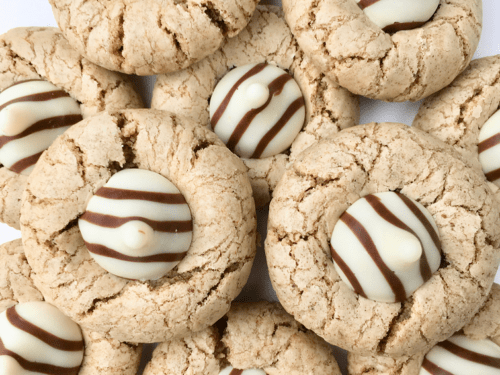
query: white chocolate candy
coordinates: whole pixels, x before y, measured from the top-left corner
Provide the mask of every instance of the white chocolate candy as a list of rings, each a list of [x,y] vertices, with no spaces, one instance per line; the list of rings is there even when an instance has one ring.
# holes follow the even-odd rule
[[[441,260],[441,250],[437,227],[430,213],[420,204],[399,193],[385,192],[366,196],[358,200],[344,212],[334,227],[331,239],[331,252],[335,268],[344,282],[357,293],[366,298],[383,302],[402,302],[430,278],[439,267]]]
[[[84,343],[79,326],[55,307],[45,302],[38,301],[19,304],[11,307],[0,314],[0,374],[5,375],[51,374],[56,375],[74,375],[78,374],[84,353]]]
[[[419,27],[431,19],[439,6],[440,0],[355,0],[371,21],[385,31],[390,33],[402,30],[407,30]]]
[[[193,223],[190,210],[183,196],[175,186],[163,176],[147,170],[127,169],[114,174],[105,185],[96,192],[89,202],[86,211],[79,220],[79,228],[91,255],[98,264],[112,274],[126,278],[144,280],[154,280],[163,276],[180,262],[186,254],[191,244]]]
[[[419,375],[440,375],[444,374],[457,375],[500,375],[500,347],[489,339],[473,340],[461,334],[456,334],[447,340],[437,344],[432,350],[428,352],[424,359]]]
[[[61,90],[49,82],[41,80],[30,80],[16,83],[0,93],[0,163],[14,172],[29,175],[42,152],[50,146],[56,138],[72,125],[82,120],[80,107],[76,101],[69,96],[65,91]]]
[[[288,149],[303,126],[305,118],[305,109],[304,100],[299,87],[291,75],[273,65],[263,64],[251,64],[236,68],[227,73],[216,86],[210,101],[210,108],[211,124],[214,131],[224,142],[231,151],[244,158],[264,158],[278,154]]]
[[[478,139],[478,146],[479,160],[487,179],[500,187],[500,110],[491,116],[485,124],[481,128]]]
[[[235,369],[231,366],[228,366],[218,374],[221,375],[268,375],[263,370],[257,369],[253,369],[241,370]]]

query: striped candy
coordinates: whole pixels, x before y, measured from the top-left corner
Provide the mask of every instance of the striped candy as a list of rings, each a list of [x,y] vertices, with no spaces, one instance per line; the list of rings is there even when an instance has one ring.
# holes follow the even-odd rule
[[[440,0],[356,0],[360,8],[364,11],[368,18],[387,33],[392,33],[403,30],[408,30],[420,27],[431,19],[439,6]]]
[[[74,375],[78,374],[84,353],[84,343],[80,329],[77,324],[63,314],[55,307],[45,302],[36,301],[19,304],[8,309],[0,315],[0,373],[12,375],[44,374],[65,375]]]
[[[77,102],[64,91],[59,89],[49,82],[41,80],[29,80],[16,83],[0,93],[0,163],[14,172],[29,175],[42,152],[49,147],[56,138],[72,125],[82,120],[80,108]]]
[[[478,146],[479,160],[487,179],[500,187],[500,111],[497,111],[483,126],[480,131],[478,139]]]
[[[131,279],[152,280],[160,278],[173,268],[184,258],[191,243],[193,226],[190,210],[183,196],[171,182],[162,176],[151,171],[136,169],[127,169],[114,174],[107,183],[95,193],[89,202],[86,211],[79,220],[79,227],[89,252],[96,262],[109,272],[122,277]]]
[[[450,338],[436,345],[424,358],[419,375],[500,375],[500,347],[488,339],[478,340],[473,340],[461,334],[456,334]]]
[[[288,149],[304,125],[305,113],[304,99],[297,84],[291,76],[281,69],[271,65],[262,63],[247,65],[234,69],[224,76],[217,85],[211,98],[210,105],[211,125],[214,131],[224,142],[231,151],[244,158],[264,158],[278,154]]]
[[[241,370],[235,369],[231,366],[229,366],[222,370],[219,375],[267,375],[267,373],[262,370],[258,369],[253,369]]]
[[[402,302],[430,278],[439,267],[441,259],[441,247],[436,225],[431,215],[422,205],[399,193],[385,192],[366,196],[358,200],[343,213],[334,228],[331,239],[331,252],[335,267],[342,280],[357,293],[366,298],[384,302]]]

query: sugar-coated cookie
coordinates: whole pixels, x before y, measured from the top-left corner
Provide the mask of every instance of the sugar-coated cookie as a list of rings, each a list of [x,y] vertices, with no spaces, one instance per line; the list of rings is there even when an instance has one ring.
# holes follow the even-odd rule
[[[500,285],[493,284],[490,294],[485,304],[473,318],[463,328],[460,332],[451,338],[438,344],[435,348],[428,352],[419,353],[410,357],[391,358],[382,356],[364,356],[351,353],[348,357],[348,375],[413,375],[446,374],[457,375],[468,374],[498,374],[500,370],[500,318],[498,313],[500,309]]]
[[[451,335],[473,316],[484,302],[494,279],[500,259],[498,248],[500,236],[497,221],[498,209],[493,196],[482,176],[465,164],[452,148],[422,131],[400,124],[385,123],[361,125],[344,130],[328,140],[324,140],[302,152],[286,172],[276,189],[270,208],[266,249],[266,257],[273,286],[284,308],[300,322],[333,344],[353,352],[386,354],[394,357],[423,351]],[[418,246],[418,240],[409,236],[412,231],[421,233],[421,240],[428,236],[432,242],[433,223],[427,223],[422,210],[401,200],[403,196],[420,204],[434,220],[442,259],[435,273],[429,254],[410,260],[420,265],[413,272],[418,282],[427,280],[402,302],[379,302],[364,297],[341,279],[334,263],[347,263],[346,258],[332,259],[331,238],[335,225],[342,220],[361,244],[366,250],[366,269],[356,273],[349,264],[341,268],[347,275],[351,269],[354,280],[373,274],[372,283],[381,288],[387,286],[395,293],[407,289],[394,268],[400,264],[381,252],[383,246],[399,246],[395,233]],[[389,191],[397,193],[400,204],[391,209],[392,202],[378,201],[374,196],[362,212],[351,214],[349,220],[344,219],[346,209],[363,197]],[[373,225],[387,221],[398,227],[399,234],[391,230],[391,237],[381,241],[373,233]],[[405,205],[413,214],[402,211]]]
[[[234,37],[244,28],[251,17],[258,0],[215,0],[207,1],[147,0],[138,2],[125,0],[104,1],[100,0],[50,0],[55,18],[59,26],[72,45],[92,62],[111,70],[120,71],[128,74],[149,75],[174,71],[185,68],[217,50],[227,37]]]
[[[83,360],[77,371],[72,373],[80,375],[93,375],[97,374],[112,375],[118,374],[129,375],[136,375],[141,356],[142,346],[122,343],[117,340],[107,338],[99,333],[83,330],[84,351]],[[10,315],[18,313],[13,309],[17,304],[43,303],[44,298],[32,280],[31,268],[27,262],[25,257],[21,240],[19,239],[0,245],[0,255],[2,262],[0,268],[0,312],[4,312],[10,308]],[[29,360],[21,356],[20,362],[14,360],[15,355],[7,353],[4,349],[0,348],[1,355],[0,372],[12,375],[19,373],[26,374],[19,363],[29,368],[39,368],[39,364],[28,363],[34,360],[31,354]],[[53,317],[41,315],[42,323],[50,327],[61,335],[67,336],[61,324],[61,316]],[[30,332],[38,336],[43,333],[26,324],[21,320],[17,319],[16,326],[21,326],[26,332]],[[17,335],[19,331],[15,329],[6,330],[7,321],[2,321],[3,332],[12,335]],[[32,323],[42,311],[36,309],[30,314]],[[35,339],[32,346],[27,346],[32,351],[40,345],[40,341]],[[53,362],[54,358],[46,359],[37,357],[37,362]],[[62,373],[62,369],[55,369],[51,372],[42,372],[56,375]],[[54,311],[55,307],[47,306],[42,305],[43,311]],[[58,350],[48,349],[53,354],[60,355],[63,348]],[[10,339],[19,340],[27,337],[23,333],[20,338],[8,337]],[[9,350],[9,345],[2,340],[2,345]],[[77,345],[73,345],[72,353],[79,349]],[[57,323],[58,327],[52,326],[51,322]],[[70,320],[66,317],[62,316],[62,320]],[[14,351],[19,355],[19,350]],[[23,346],[17,349],[23,350]],[[56,358],[56,362],[61,360]]]
[[[143,106],[139,95],[134,91],[131,81],[126,77],[106,70],[91,63],[74,50],[59,30],[52,28],[16,28],[0,36],[0,187],[2,191],[2,198],[0,202],[0,221],[19,230],[19,218],[21,195],[26,183],[27,176],[41,153],[60,134],[70,126],[84,118],[106,109],[139,108]]]
[[[354,93],[375,99],[390,101],[418,100],[426,97],[446,86],[467,67],[479,42],[482,26],[482,0],[441,0],[435,13],[435,1],[387,0],[283,0],[283,8],[288,22],[300,46],[321,72],[334,81]],[[424,22],[424,26],[398,32],[402,24]]]
[[[33,279],[47,301],[55,305],[85,328],[122,341],[143,342],[156,342],[206,328],[226,313],[248,278],[256,249],[256,214],[250,184],[243,163],[227,149],[213,133],[185,118],[158,110],[126,110],[119,112],[106,112],[84,120],[70,129],[44,153],[29,178],[22,209],[21,228],[26,255],[33,269]],[[180,262],[162,277],[122,275],[130,278],[147,279],[142,281],[122,278],[105,270],[92,259],[89,250],[115,261],[116,265],[154,266],[169,261],[168,249],[155,247],[156,236],[150,237],[151,232],[174,233],[189,229],[192,224],[192,239],[186,254]],[[182,195],[158,192],[152,179],[146,188],[137,178],[130,178],[130,185],[103,186],[118,172],[135,168],[153,173],[173,183]],[[181,228],[164,216],[163,198],[188,205],[192,221],[179,217]],[[83,238],[79,228],[78,218],[107,231],[105,235]],[[135,231],[129,238],[111,233],[129,224],[128,230]],[[89,201],[95,198],[104,199],[104,203],[90,206]],[[147,243],[152,238],[153,248],[144,249],[141,245]],[[120,246],[122,239],[131,246]],[[171,246],[178,245],[170,238]],[[85,241],[96,246],[85,246]]]
[[[250,23],[238,36],[227,41],[219,51],[188,68],[179,72],[158,76],[153,93],[152,107],[169,111],[189,117],[202,125],[215,130],[231,150],[241,156],[248,169],[257,206],[262,206],[269,202],[274,188],[284,172],[286,164],[300,152],[318,140],[358,123],[359,117],[358,99],[346,90],[339,87],[318,71],[304,55],[286,23],[281,9],[273,6],[258,6]],[[261,96],[253,98],[259,91]]]
[[[262,301],[255,303],[234,303],[225,317],[214,326],[182,338],[163,342],[154,350],[152,360],[146,367],[144,375],[176,374],[197,375],[341,375],[340,371],[331,349],[325,342],[293,319],[279,304]]]

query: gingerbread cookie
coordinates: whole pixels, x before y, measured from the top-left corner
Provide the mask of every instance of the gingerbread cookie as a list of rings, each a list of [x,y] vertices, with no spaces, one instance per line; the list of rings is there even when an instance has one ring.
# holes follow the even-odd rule
[[[0,202],[0,221],[19,230],[19,218],[21,194],[25,186],[27,177],[42,152],[51,144],[54,139],[69,127],[82,119],[105,109],[136,108],[142,107],[141,100],[128,79],[118,74],[110,72],[91,63],[73,50],[61,33],[56,28],[19,28],[11,30],[0,37],[0,185],[2,192]]]
[[[446,86],[467,67],[479,42],[482,26],[482,0],[423,1],[401,0],[283,0],[283,8],[289,25],[299,44],[321,72],[334,81],[354,93],[375,99],[390,101],[418,100],[426,97]]]
[[[451,85],[427,99],[421,106],[412,125],[429,133],[450,145],[463,155],[465,160],[478,170],[482,171],[490,182],[492,189],[498,193],[498,187],[500,183],[498,179],[498,171],[500,167],[498,163],[498,138],[500,114],[500,83],[498,79],[500,75],[500,55],[473,60],[468,69],[461,74]]]
[[[341,374],[330,347],[321,339],[306,329],[283,310],[279,304],[262,301],[257,303],[234,303],[228,313],[217,325],[186,337],[161,343],[155,350],[151,361],[144,370],[144,375],[176,374],[203,375],[291,375],[298,374],[337,375]]]
[[[136,375],[139,364],[142,350],[141,345],[133,345],[106,338],[101,334],[89,331],[81,331],[76,324],[50,304],[43,302],[44,298],[35,286],[31,277],[31,269],[26,260],[20,239],[0,245],[0,256],[3,261],[0,270],[0,313],[0,325],[2,329],[0,335],[0,372],[11,374],[30,374],[34,371],[50,374],[64,374],[93,375],[98,373],[108,375],[119,374]]]
[[[262,206],[269,202],[274,188],[284,172],[286,164],[303,150],[318,140],[329,136],[344,128],[357,124],[359,119],[358,99],[322,75],[309,61],[299,47],[284,19],[282,10],[273,6],[259,6],[247,28],[236,37],[227,41],[219,51],[185,70],[171,74],[158,76],[153,93],[152,107],[166,110],[186,116],[214,130],[230,149],[241,157],[248,169],[257,206]]]
[[[170,72],[182,69],[215,52],[227,37],[234,37],[244,28],[253,13],[258,0],[177,1],[173,0],[164,1],[154,0],[135,2],[120,0],[111,2],[99,0],[84,1],[50,0],[55,18],[59,26],[72,45],[92,62],[111,70],[120,71],[128,74],[147,75]]]
[[[485,304],[470,322],[466,324],[464,329],[447,340],[439,343],[427,353],[420,353],[410,357],[392,358],[380,356],[363,356],[349,353],[349,375],[356,375],[366,374],[371,375],[420,375],[439,374],[462,375],[477,374],[492,375],[500,373],[500,321],[498,313],[500,309],[500,288],[499,284],[494,284],[490,294]]]
[[[26,254],[34,273],[33,278],[46,299],[84,327],[121,341],[156,342],[206,328],[226,313],[248,278],[256,249],[256,215],[249,182],[244,165],[212,132],[197,126],[187,119],[163,111],[149,110],[126,110],[122,112],[107,112],[87,119],[72,127],[44,153],[30,176],[23,202],[21,225]],[[154,179],[168,179],[180,193],[164,192]],[[146,184],[126,173],[133,169],[151,172]],[[96,256],[104,258],[108,272],[92,259]],[[185,215],[173,220],[166,211],[174,210]],[[172,256],[180,262],[173,267],[162,268],[172,261]],[[155,267],[162,269],[150,275],[143,271]],[[79,229],[91,224],[90,234]],[[192,230],[192,240],[183,236]],[[124,236],[122,226],[132,233]],[[186,252],[183,248],[186,242],[190,243]]]
[[[348,129],[305,150],[289,168],[280,182],[270,206],[266,252],[271,282],[285,309],[300,322],[333,344],[357,353],[375,353],[396,356],[408,355],[428,349],[439,341],[448,337],[473,316],[484,302],[494,279],[500,258],[497,250],[500,238],[497,222],[497,205],[484,179],[464,163],[453,149],[422,131],[404,125],[387,123],[362,125]],[[356,248],[364,267],[361,271],[339,249],[343,241]],[[386,290],[385,302],[376,301],[368,288]],[[344,226],[339,239],[334,241],[336,227],[339,223]],[[406,268],[414,279],[404,280],[400,270]],[[350,211],[362,197],[365,201],[361,210]],[[387,236],[380,236],[376,231],[391,225]],[[381,196],[387,192],[392,192],[388,199]]]

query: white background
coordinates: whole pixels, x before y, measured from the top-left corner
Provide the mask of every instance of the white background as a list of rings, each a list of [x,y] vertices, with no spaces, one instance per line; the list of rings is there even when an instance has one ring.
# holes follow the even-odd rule
[[[0,35],[14,27],[27,26],[57,26],[47,0],[0,0]],[[361,98],[361,124],[373,121],[381,122],[388,121],[399,122],[411,125],[420,103],[388,103]],[[483,0],[483,14],[484,21],[482,37],[474,58],[482,57],[500,54],[500,9],[500,0]],[[263,250],[259,248],[250,279],[238,299],[242,301],[275,300],[276,298],[269,281]],[[134,77],[134,81],[145,102],[149,106],[155,77]],[[21,233],[3,224],[0,224],[0,244],[20,237]],[[259,230],[263,241],[265,237],[267,216],[267,209],[263,209],[258,212],[259,220]],[[279,5],[281,0],[263,0],[262,3]],[[345,357],[339,350],[338,355],[343,368],[345,365]],[[500,283],[500,271],[496,277],[496,282]]]

